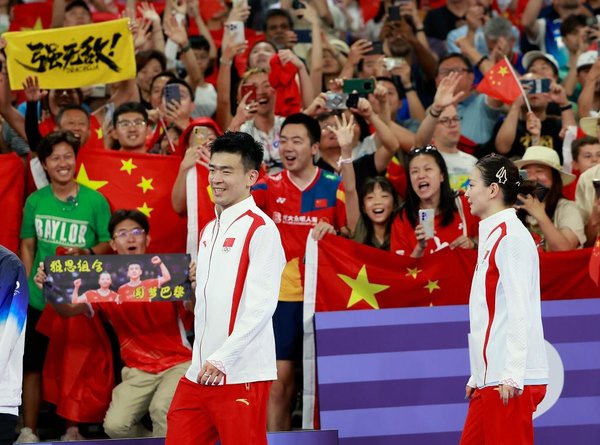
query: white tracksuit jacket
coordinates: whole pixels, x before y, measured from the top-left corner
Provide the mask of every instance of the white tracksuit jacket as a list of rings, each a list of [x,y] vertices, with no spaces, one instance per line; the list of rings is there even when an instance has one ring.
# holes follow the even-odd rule
[[[195,328],[192,363],[186,374],[188,379],[195,383],[204,362],[208,361],[225,373],[224,384],[234,384],[273,380],[277,378],[274,336],[271,318],[277,306],[282,271],[285,265],[285,257],[279,232],[273,221],[256,206],[254,198],[250,197],[222,211],[216,219],[207,224],[201,233],[198,252],[196,287]]]
[[[469,348],[471,368],[471,376],[467,385],[476,388],[506,384],[522,389],[524,385],[546,384],[548,380],[548,369],[541,316],[539,265],[539,256],[531,235],[517,217],[514,209],[506,209],[481,221],[479,225],[479,237],[478,260],[472,284],[469,303],[470,322]]]

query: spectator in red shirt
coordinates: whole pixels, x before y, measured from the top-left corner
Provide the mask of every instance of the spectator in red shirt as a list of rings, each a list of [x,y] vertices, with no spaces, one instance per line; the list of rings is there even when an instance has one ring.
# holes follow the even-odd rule
[[[410,179],[407,187],[406,202],[399,216],[394,222],[392,229],[391,250],[398,254],[418,258],[437,251],[447,247],[456,248],[474,249],[478,246],[476,241],[477,231],[477,219],[471,216],[466,198],[461,194],[456,195],[450,188],[448,172],[443,157],[434,145],[412,149],[408,155],[407,171]],[[424,227],[419,222],[418,213],[420,209],[434,209],[435,213],[434,228],[434,236],[430,238],[426,236]]]
[[[64,316],[86,315],[93,316],[98,312],[109,321],[115,330],[119,342],[121,357],[125,365],[122,371],[122,382],[113,389],[111,402],[104,421],[104,430],[110,438],[127,438],[149,436],[162,437],[166,436],[166,416],[177,384],[189,367],[191,359],[191,346],[182,332],[183,323],[186,313],[181,303],[160,302],[131,304],[127,302],[123,304],[110,303],[92,304],[73,304],[57,305],[56,309]],[[109,223],[109,231],[112,237],[110,245],[119,255],[144,254],[150,241],[148,218],[137,210],[117,210],[112,216]],[[139,422],[147,411],[150,415],[153,430],[151,434]],[[35,277],[36,284],[41,287],[46,279],[42,262]],[[190,265],[189,277],[195,289],[195,262]],[[140,277],[134,273],[134,278]]]

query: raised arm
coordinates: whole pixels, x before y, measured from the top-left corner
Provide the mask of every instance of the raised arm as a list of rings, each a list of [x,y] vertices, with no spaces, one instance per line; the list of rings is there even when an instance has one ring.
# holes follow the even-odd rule
[[[441,114],[447,107],[455,104],[463,97],[463,92],[455,93],[456,88],[463,74],[455,73],[451,73],[443,78],[438,86],[433,103],[418,129],[416,136],[416,146],[422,146],[431,142],[436,125]]]
[[[158,285],[159,287],[171,280],[171,276],[169,270],[159,256],[154,256],[151,260],[152,264],[157,265],[159,265],[160,273],[160,275],[158,279]]]

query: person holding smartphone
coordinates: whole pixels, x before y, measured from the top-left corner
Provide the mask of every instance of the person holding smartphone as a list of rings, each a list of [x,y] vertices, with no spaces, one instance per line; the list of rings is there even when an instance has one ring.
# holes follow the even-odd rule
[[[477,248],[477,218],[469,214],[466,198],[461,194],[456,194],[450,187],[449,176],[445,161],[437,147],[429,145],[412,149],[406,156],[406,168],[408,179],[405,204],[393,222],[391,240],[391,251],[397,254],[419,258],[445,248],[456,248],[473,249]],[[434,234],[427,233],[425,226],[419,219],[419,210],[433,209]]]
[[[522,182],[517,167],[507,158],[493,154],[482,158],[471,171],[467,197],[471,214],[481,218],[479,225],[479,245],[477,265],[473,278],[469,300],[470,333],[468,337],[471,375],[465,388],[465,397],[469,402],[469,408],[459,445],[502,444],[534,445],[532,414],[545,396],[549,375],[541,314],[539,256],[531,236],[516,215],[513,206],[519,194]]]
[[[562,169],[557,153],[553,150],[542,146],[534,146],[528,148],[523,158],[515,163],[519,168],[523,168],[527,173],[528,180],[536,181],[548,191],[537,197],[535,193],[524,195],[519,195],[519,200],[515,207],[536,241],[538,247],[546,251],[561,251],[575,249],[583,246],[586,240],[583,220],[574,202],[563,197],[563,185],[567,185],[575,180],[575,175],[567,172]]]

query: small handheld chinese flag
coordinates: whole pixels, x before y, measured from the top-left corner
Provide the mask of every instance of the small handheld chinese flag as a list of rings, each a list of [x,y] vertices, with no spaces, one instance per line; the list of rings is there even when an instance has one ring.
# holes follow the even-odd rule
[[[504,59],[497,63],[487,72],[482,80],[477,87],[477,91],[510,105],[519,95],[523,94],[520,83],[515,74],[507,59]]]
[[[589,274],[591,278],[597,286],[599,285],[600,273],[600,237],[597,237],[593,247],[589,263]]]

